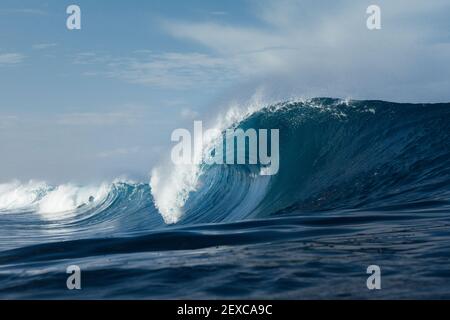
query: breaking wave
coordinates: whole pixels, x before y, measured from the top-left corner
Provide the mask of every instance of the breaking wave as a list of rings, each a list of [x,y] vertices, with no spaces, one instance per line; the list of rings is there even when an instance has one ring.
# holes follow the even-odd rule
[[[150,185],[156,206],[167,223],[235,221],[252,217],[262,217],[297,210],[327,210],[339,208],[359,208],[371,206],[381,206],[440,197],[448,195],[450,148],[449,126],[450,104],[403,104],[378,101],[349,101],[337,99],[319,98],[313,100],[284,102],[268,106],[252,105],[246,110],[237,112],[233,107],[213,128],[223,131],[228,128],[280,129],[280,172],[274,176],[262,176],[251,165],[167,165],[154,169]],[[207,152],[214,148],[214,137],[208,139],[202,152]]]

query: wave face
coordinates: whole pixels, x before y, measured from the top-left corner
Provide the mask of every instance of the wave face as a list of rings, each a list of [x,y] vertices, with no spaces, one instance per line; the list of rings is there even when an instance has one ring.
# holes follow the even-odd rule
[[[359,289],[365,285],[365,268],[371,264],[378,264],[389,270],[383,291],[376,297],[450,297],[449,259],[450,237],[448,219],[450,211],[450,104],[402,104],[377,101],[349,101],[325,98],[285,102],[266,106],[257,102],[246,108],[231,108],[211,126],[221,132],[228,128],[279,129],[280,163],[278,175],[263,176],[259,165],[163,165],[153,169],[150,183],[120,181],[89,186],[69,184],[54,186],[35,181],[24,183],[16,181],[0,184],[0,298],[74,298],[73,293],[65,289],[65,268],[72,264],[81,265],[87,289],[75,296],[81,298],[309,298],[370,297],[369,292]],[[208,136],[202,153],[207,155],[213,152],[218,136]],[[397,285],[409,278],[412,271],[417,277],[408,285]],[[437,281],[445,284],[437,289],[431,285]],[[427,293],[416,291],[419,286],[428,288]]]
[[[258,218],[301,210],[312,211],[394,205],[426,200],[445,198],[448,194],[448,171],[450,158],[449,141],[450,110],[447,104],[425,105],[399,104],[376,101],[346,101],[334,99],[314,99],[303,102],[280,103],[262,109],[233,124],[234,128],[249,129],[280,129],[280,169],[277,175],[267,177],[258,174],[259,167],[247,165],[180,165],[167,171],[168,175],[161,177],[158,170],[154,171],[153,187],[156,204],[163,203],[159,208],[166,222],[171,223],[180,221],[189,223],[235,221],[250,218]],[[212,143],[206,144],[205,149],[213,148]]]

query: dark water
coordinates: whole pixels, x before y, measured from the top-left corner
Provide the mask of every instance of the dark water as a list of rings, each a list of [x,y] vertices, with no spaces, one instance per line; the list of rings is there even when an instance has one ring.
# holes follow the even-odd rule
[[[332,99],[315,99],[305,102],[291,102],[268,107],[254,113],[236,125],[243,128],[280,128],[280,172],[273,177],[259,176],[252,166],[202,166],[195,191],[189,193],[177,224],[166,225],[163,220],[177,214],[177,196],[185,189],[170,185],[175,171],[159,178],[170,187],[157,190],[146,184],[119,182],[96,187],[54,186],[33,182],[26,184],[14,182],[0,186],[0,298],[76,299],[157,298],[286,298],[290,299],[335,298],[450,298],[450,104],[398,104],[376,101],[344,101]],[[66,267],[77,264],[81,269],[82,291],[66,289]],[[368,290],[366,269],[370,264],[381,267],[381,290]],[[193,182],[185,178],[181,184]]]

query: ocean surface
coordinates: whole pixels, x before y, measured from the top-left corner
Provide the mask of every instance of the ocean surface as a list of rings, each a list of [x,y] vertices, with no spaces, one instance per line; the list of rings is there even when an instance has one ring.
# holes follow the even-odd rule
[[[326,98],[292,101],[263,106],[252,106],[243,111],[229,110],[215,128],[230,128],[280,129],[280,168],[277,175],[263,176],[258,165],[171,165],[166,162],[152,170],[151,181],[135,182],[120,180],[97,185],[81,186],[72,184],[52,185],[38,181],[21,182],[15,181],[0,184],[0,299],[275,299],[389,299],[450,299],[450,104],[402,104],[378,101],[350,101]],[[82,290],[68,290],[66,267],[77,264],[81,270]],[[368,265],[378,265],[381,269],[381,290],[367,290]]]

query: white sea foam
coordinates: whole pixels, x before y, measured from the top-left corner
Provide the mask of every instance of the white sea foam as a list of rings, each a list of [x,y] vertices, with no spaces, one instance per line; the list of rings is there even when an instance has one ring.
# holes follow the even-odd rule
[[[86,206],[93,206],[98,204],[105,200],[111,190],[112,184],[105,183],[95,186],[90,186],[82,187],[71,184],[65,184],[54,187],[44,182],[29,181],[28,183],[22,183],[18,181],[13,181],[8,183],[0,184],[0,212],[5,213],[15,213],[19,211],[28,211],[38,212],[42,218],[49,220],[72,216],[76,214],[78,208]]]
[[[91,186],[81,187],[70,184],[61,185],[49,192],[47,194],[39,203],[38,211],[44,219],[50,219],[59,218],[76,214],[76,209],[85,206],[92,206],[101,203],[106,198],[110,191],[111,187],[109,184],[104,183],[99,186]]]
[[[29,209],[36,205],[36,204],[48,190],[49,188],[46,183],[42,182],[30,181],[25,184],[20,183],[20,182],[16,180],[8,183],[0,184],[0,211],[5,212],[15,210],[22,210]]]
[[[197,190],[199,179],[202,174],[202,166],[196,160],[191,164],[173,164],[172,162],[166,163],[153,169],[151,174],[150,185],[155,205],[158,210],[167,224],[173,224],[178,222],[184,213],[183,209],[189,197],[190,193]],[[217,132],[222,132],[243,120],[252,114],[265,107],[265,105],[262,91],[258,91],[247,103],[243,104],[233,103],[227,108],[226,112],[220,114],[210,127],[205,129],[205,132],[210,132],[210,135],[203,136],[202,150],[194,148],[194,157],[197,159],[208,152],[212,147],[218,137]]]

